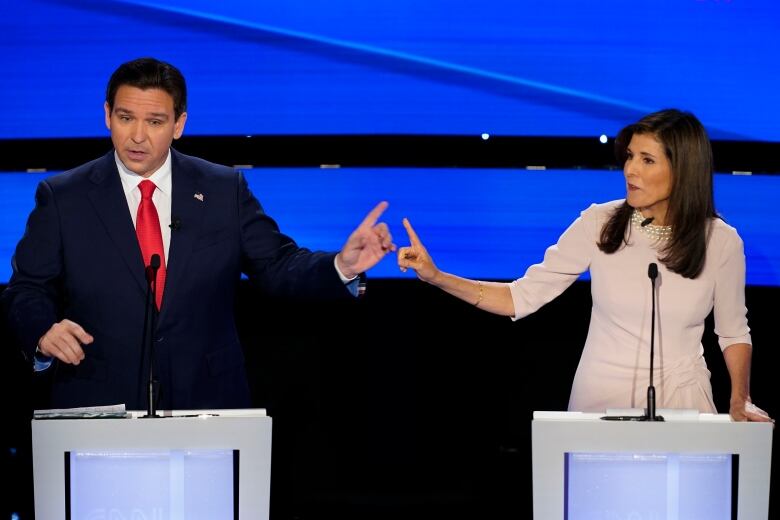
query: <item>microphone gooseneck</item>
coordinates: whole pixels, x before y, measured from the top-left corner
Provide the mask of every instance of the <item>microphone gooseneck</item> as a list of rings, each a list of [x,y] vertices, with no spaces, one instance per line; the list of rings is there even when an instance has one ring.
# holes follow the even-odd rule
[[[155,388],[158,382],[154,379],[154,337],[156,326],[156,319],[158,311],[156,304],[156,285],[157,273],[161,265],[161,259],[159,254],[153,254],[150,259],[150,263],[146,268],[147,292],[145,313],[144,317],[143,340],[142,352],[146,351],[148,345],[149,359],[148,379],[147,392],[147,413],[143,418],[159,418],[156,412]]]
[[[647,391],[647,407],[644,415],[619,416],[609,415],[601,417],[602,420],[613,421],[646,421],[659,422],[664,421],[664,417],[656,415],[656,400],[655,389],[653,383],[654,361],[654,339],[656,306],[655,287],[656,278],[658,277],[658,267],[656,263],[650,263],[648,266],[648,276],[651,280],[652,294],[650,349],[650,362],[649,385]],[[651,217],[642,223],[643,226],[652,221]]]
[[[650,356],[650,361],[649,384],[647,392],[647,408],[644,420],[649,421],[664,421],[663,417],[656,416],[656,400],[655,389],[653,384],[654,362],[654,340],[656,307],[655,286],[656,279],[658,275],[658,265],[653,262],[648,265],[648,276],[651,281],[652,292],[651,297],[652,301],[651,314]]]

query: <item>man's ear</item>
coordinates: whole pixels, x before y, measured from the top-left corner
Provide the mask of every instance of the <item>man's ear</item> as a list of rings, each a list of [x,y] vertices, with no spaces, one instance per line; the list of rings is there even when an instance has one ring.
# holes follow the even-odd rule
[[[110,118],[111,114],[111,110],[107,101],[104,103],[105,119],[105,123],[106,126],[110,131],[111,127]]]
[[[174,131],[174,136],[173,134],[174,139],[179,139],[183,133],[184,128],[187,118],[187,113],[183,112],[175,122]]]

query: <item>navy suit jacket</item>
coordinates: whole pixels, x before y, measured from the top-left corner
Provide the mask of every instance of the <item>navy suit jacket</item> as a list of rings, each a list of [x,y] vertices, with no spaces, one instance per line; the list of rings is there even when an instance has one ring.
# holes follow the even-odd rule
[[[181,225],[172,231],[164,296],[154,335],[156,370],[161,386],[160,409],[238,408],[251,406],[243,356],[234,320],[234,297],[242,271],[263,291],[280,297],[351,297],[334,268],[334,254],[304,250],[280,232],[275,222],[266,215],[240,172],[172,151],[172,215]],[[94,343],[84,346],[86,357],[78,366],[55,362],[53,369],[52,407],[72,407],[124,403],[131,409],[146,409],[147,370],[142,337],[146,290],[144,264],[112,151],[101,158],[39,183],[35,206],[14,256],[12,277],[3,297],[9,324],[28,358],[32,359],[37,343],[52,324],[66,317],[79,324],[94,337]]]

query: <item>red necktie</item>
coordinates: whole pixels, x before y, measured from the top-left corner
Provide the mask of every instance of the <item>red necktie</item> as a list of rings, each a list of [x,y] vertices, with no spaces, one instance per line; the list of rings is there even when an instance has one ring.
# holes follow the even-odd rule
[[[160,258],[160,267],[157,273],[155,289],[156,295],[156,304],[159,311],[162,300],[166,277],[166,263],[161,231],[158,214],[153,202],[152,196],[156,188],[155,184],[147,179],[138,184],[142,197],[137,213],[136,231],[145,267],[150,265],[152,255],[158,254]]]

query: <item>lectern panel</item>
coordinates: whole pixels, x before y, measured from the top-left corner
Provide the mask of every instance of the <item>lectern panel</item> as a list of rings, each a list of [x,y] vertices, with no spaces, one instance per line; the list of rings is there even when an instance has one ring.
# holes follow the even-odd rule
[[[736,520],[737,502],[738,455],[724,454],[704,454],[628,452],[570,452],[565,455],[565,474],[564,481],[565,519],[642,518],[677,518],[681,519],[704,518],[711,520]]]
[[[676,520],[698,519],[751,520],[768,517],[773,424],[769,423],[732,422],[728,415],[704,414],[665,410],[666,422],[602,421],[603,414],[572,412],[535,412],[532,429],[534,520],[645,518]],[[587,512],[589,506],[595,506],[595,511]]]
[[[185,518],[189,520],[237,519],[238,487],[234,475],[240,451],[236,450],[195,450],[79,450],[65,453],[66,519],[93,518]]]
[[[32,420],[35,506],[35,518],[52,519],[64,518],[158,520],[163,518],[180,519],[217,519],[268,520],[269,509],[272,420],[261,410],[163,411],[164,418],[141,419],[143,412],[131,412],[123,419],[98,419],[76,418]]]

